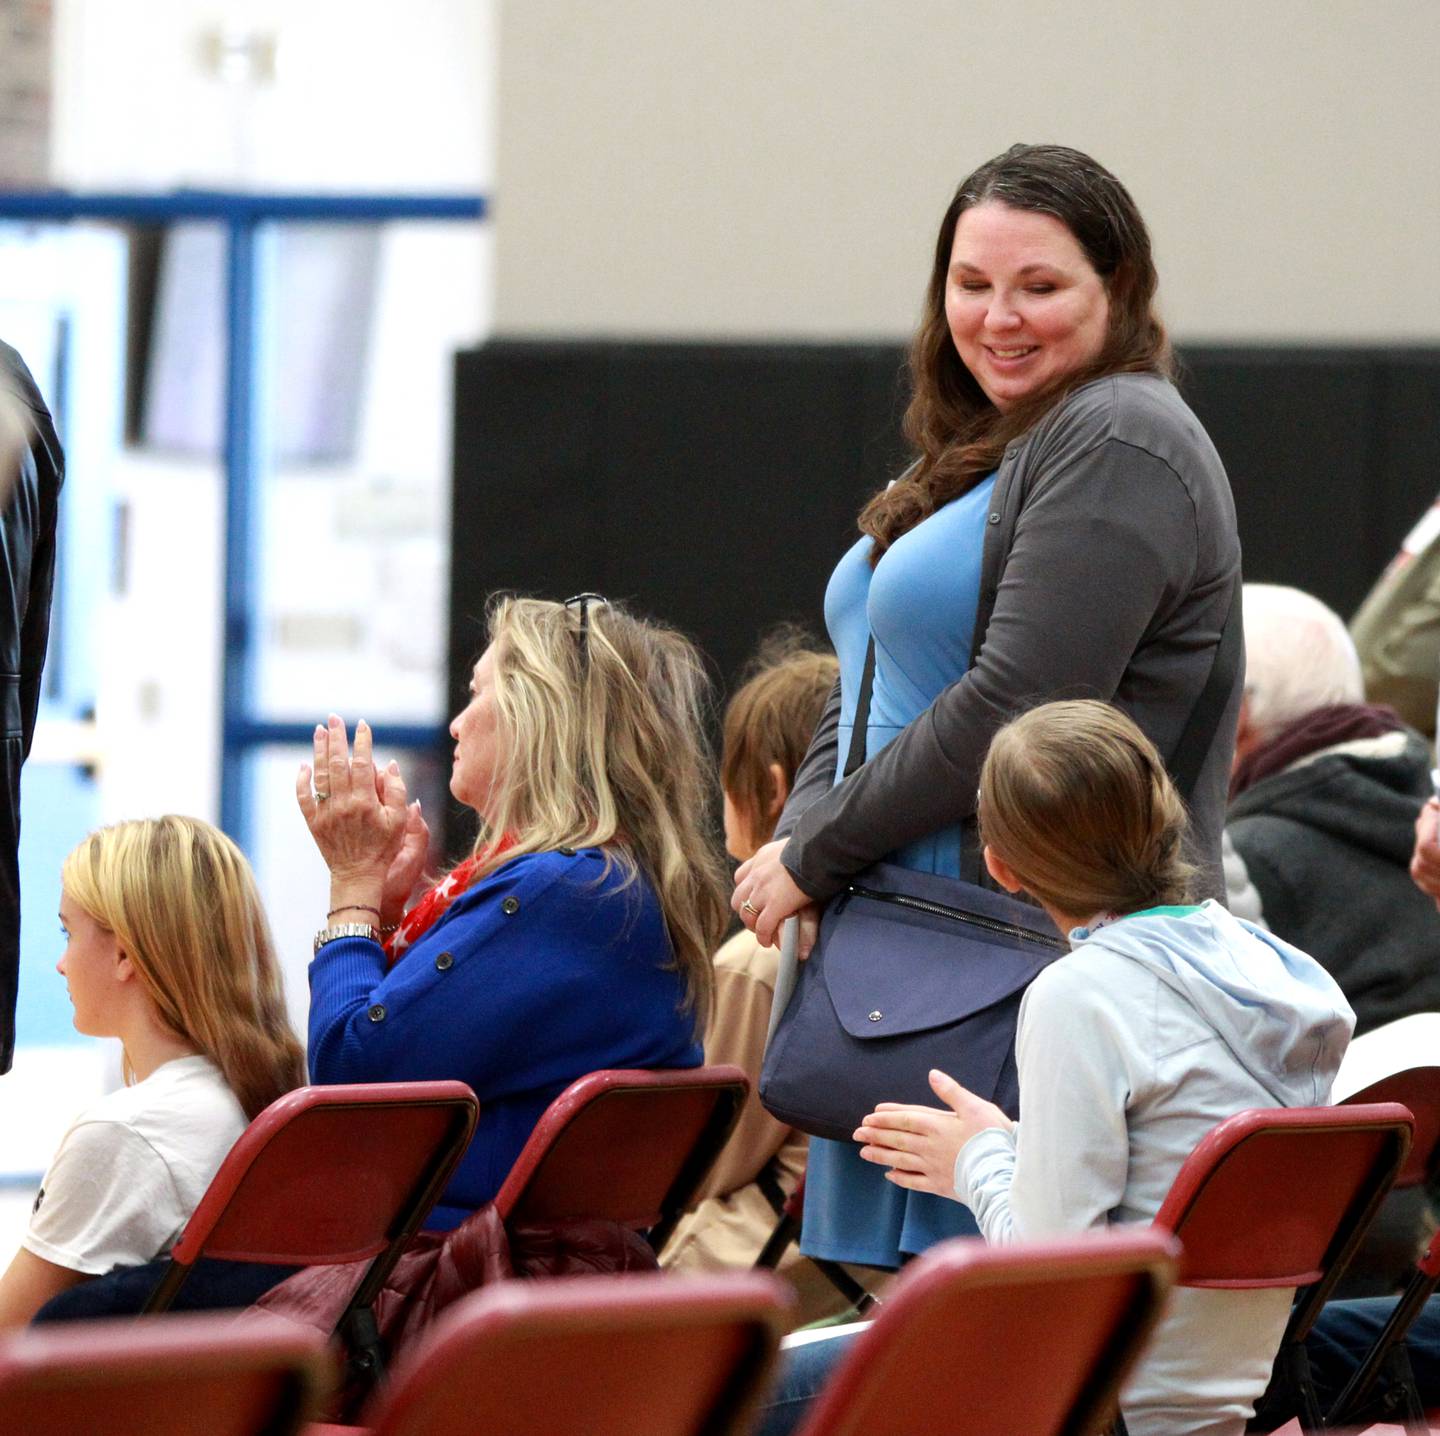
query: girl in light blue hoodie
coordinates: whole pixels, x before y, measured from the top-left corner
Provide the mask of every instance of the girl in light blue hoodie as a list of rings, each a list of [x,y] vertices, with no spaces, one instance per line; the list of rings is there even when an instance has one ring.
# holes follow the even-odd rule
[[[1070,938],[1073,950],[1036,977],[1023,1000],[1016,1043],[1023,1121],[1018,1124],[938,1071],[930,1079],[946,1110],[883,1103],[856,1131],[862,1157],[885,1166],[892,1183],[963,1200],[992,1243],[1035,1239],[1153,1218],[1185,1157],[1217,1122],[1248,1107],[1325,1105],[1355,1018],[1329,973],[1309,957],[1213,903],[1189,903],[1191,869],[1184,856],[1185,812],[1154,747],[1127,717],[1102,702],[1055,702],[1033,709],[996,734],[982,773],[979,812],[987,868],[1002,888],[1030,893]],[[1131,1436],[1239,1436],[1268,1380],[1291,1303],[1290,1291],[1180,1290],[1121,1398]]]

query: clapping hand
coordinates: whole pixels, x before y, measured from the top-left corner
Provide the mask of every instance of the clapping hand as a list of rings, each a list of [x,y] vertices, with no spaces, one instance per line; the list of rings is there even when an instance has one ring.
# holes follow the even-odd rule
[[[380,903],[382,924],[387,926],[398,923],[404,915],[406,904],[421,877],[429,850],[429,829],[421,811],[421,804],[418,799],[410,803],[406,811],[406,824],[401,845],[386,874]],[[383,781],[384,773],[377,773],[377,780]]]
[[[405,878],[407,897],[423,859],[423,849],[417,857],[419,815],[407,809],[405,784],[394,761],[378,772],[373,761],[371,728],[363,721],[357,723],[352,758],[343,721],[332,713],[327,724],[317,726],[314,733],[314,766],[302,763],[297,776],[296,797],[308,827],[331,873],[331,907],[354,906],[380,913],[381,901]]]

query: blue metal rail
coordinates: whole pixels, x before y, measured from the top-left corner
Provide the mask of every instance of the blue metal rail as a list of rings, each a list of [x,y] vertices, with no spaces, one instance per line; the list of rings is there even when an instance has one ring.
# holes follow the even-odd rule
[[[310,747],[315,724],[303,721],[269,721],[242,716],[227,728],[229,740],[242,749],[282,745]],[[399,749],[428,749],[435,745],[444,729],[441,724],[397,723],[376,722],[370,725],[376,748]]]
[[[488,205],[484,196],[445,194],[363,194],[275,193],[182,189],[150,193],[112,192],[77,192],[60,189],[0,190],[0,218],[38,221],[103,220],[155,224],[195,221],[256,224],[270,222],[376,223],[397,220],[477,221],[486,217]]]
[[[254,581],[259,508],[259,436],[264,417],[262,370],[262,317],[266,300],[258,232],[261,226],[282,223],[376,223],[396,221],[481,221],[489,211],[486,197],[466,194],[364,194],[272,193],[181,189],[154,193],[0,190],[0,220],[42,222],[86,220],[165,225],[186,221],[211,221],[227,226],[227,328],[224,438],[225,496],[224,652],[222,707],[221,827],[246,847],[250,818],[244,759],[253,748],[276,743],[309,743],[310,726],[259,720],[248,707],[254,688]],[[439,740],[439,725],[376,725],[376,738],[393,747],[427,748]]]

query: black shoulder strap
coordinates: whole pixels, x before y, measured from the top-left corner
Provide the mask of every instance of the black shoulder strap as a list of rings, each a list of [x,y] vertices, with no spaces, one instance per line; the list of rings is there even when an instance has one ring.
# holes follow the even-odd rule
[[[1189,803],[1232,691],[1242,649],[1239,595],[1241,583],[1237,577],[1207,680],[1191,711],[1184,728],[1165,766],[1185,802]],[[848,777],[866,761],[867,732],[875,669],[875,648],[873,636],[868,641],[854,723],[843,776]]]
[[[1231,695],[1243,650],[1240,595],[1241,583],[1238,575],[1232,587],[1228,610],[1206,683],[1167,762],[1167,768],[1180,794],[1188,804],[1192,799],[1200,774],[1213,743],[1215,733]]]
[[[868,641],[851,740],[842,776],[846,778],[863,765],[866,759],[867,735],[875,668],[875,647],[873,636]]]

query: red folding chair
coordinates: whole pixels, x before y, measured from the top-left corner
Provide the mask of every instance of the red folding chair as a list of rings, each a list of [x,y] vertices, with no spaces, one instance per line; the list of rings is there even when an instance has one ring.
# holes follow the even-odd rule
[[[1408,1158],[1394,1183],[1396,1190],[1426,1185],[1440,1170],[1440,1065],[1406,1069],[1381,1079],[1346,1099],[1342,1106],[1367,1105],[1389,1102],[1401,1104],[1410,1111],[1414,1120],[1414,1133]]]
[[[1297,1411],[1306,1429],[1318,1429],[1321,1420],[1303,1341],[1408,1156],[1413,1123],[1409,1111],[1395,1102],[1341,1107],[1250,1110],[1223,1121],[1200,1142],[1180,1170],[1155,1219],[1155,1226],[1179,1237],[1184,1249],[1179,1281],[1182,1286],[1231,1289],[1300,1288],[1275,1363],[1275,1378],[1262,1403],[1271,1410]]]
[[[550,1104],[530,1136],[495,1199],[496,1210],[507,1225],[546,1224],[585,1218],[609,1220],[636,1230],[648,1229],[657,1251],[700,1186],[735,1125],[750,1084],[739,1066],[722,1065],[684,1070],[601,1070],[576,1080]]]
[[[1428,1193],[1440,1175],[1440,1065],[1407,1069],[1388,1075],[1346,1099],[1346,1104],[1396,1101],[1409,1108],[1415,1120],[1415,1133],[1408,1160],[1332,1299],[1397,1295],[1414,1279],[1416,1256],[1429,1237],[1433,1213]]]
[[[586,1436],[739,1436],[749,1431],[756,1401],[765,1384],[794,1299],[777,1279],[754,1272],[702,1277],[639,1275],[558,1278],[543,1283],[507,1282],[482,1289],[447,1310],[412,1356],[397,1363],[393,1378],[365,1419],[371,1436],[554,1436],[560,1432],[584,1432]],[[312,1436],[349,1428],[311,1427]]]
[[[0,1428],[17,1436],[73,1436],[102,1432],[109,1436],[292,1436],[313,1412],[329,1380],[329,1362],[319,1335],[255,1322],[238,1331],[231,1318],[214,1315],[188,1315],[149,1324],[120,1319],[31,1328],[0,1340]]]
[[[940,1243],[904,1269],[872,1324],[856,1338],[820,1394],[800,1436],[856,1436],[877,1431],[894,1436],[1093,1436],[1115,1412],[1119,1387],[1153,1327],[1174,1275],[1180,1246],[1164,1233],[1133,1227],[1059,1241],[995,1247],[965,1237]]]
[[[375,1378],[383,1362],[372,1306],[391,1270],[444,1188],[470,1140],[478,1115],[478,1101],[465,1083],[449,1082],[307,1086],[283,1096],[255,1118],[224,1160],[172,1252],[167,1269],[143,1310],[148,1314],[166,1311],[201,1257],[243,1262],[300,1265],[368,1262],[336,1328],[358,1378]]]

